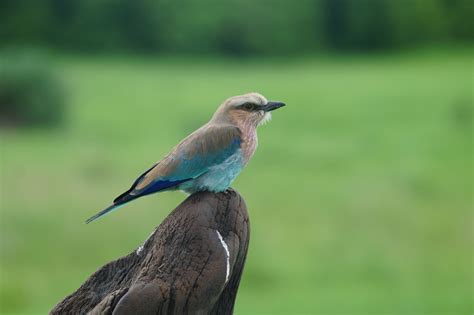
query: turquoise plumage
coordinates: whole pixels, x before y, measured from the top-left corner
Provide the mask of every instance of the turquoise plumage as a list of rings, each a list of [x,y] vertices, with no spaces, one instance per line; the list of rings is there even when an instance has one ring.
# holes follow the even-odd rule
[[[263,121],[269,119],[270,111],[285,105],[278,102],[268,102],[262,95],[255,93],[250,93],[245,95],[229,98],[218,109],[210,121],[183,140],[168,154],[140,176],[129,189],[114,200],[113,204],[87,220],[87,223],[91,222],[129,202],[140,197],[161,191],[174,190],[182,190],[189,193],[206,190],[216,192],[225,191],[247,163],[255,151],[257,142],[256,128]]]

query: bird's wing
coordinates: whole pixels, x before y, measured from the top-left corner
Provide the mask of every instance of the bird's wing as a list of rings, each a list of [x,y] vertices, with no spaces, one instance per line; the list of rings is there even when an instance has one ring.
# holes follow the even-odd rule
[[[237,127],[230,125],[205,125],[179,143],[170,153],[139,177],[128,191],[124,193],[115,199],[113,203],[122,203],[146,195],[163,190],[170,189],[184,182],[195,178],[205,173],[211,167],[221,163],[236,152],[240,148],[241,140],[241,132]]]
[[[207,172],[209,168],[222,162],[239,150],[241,142],[241,135],[240,131],[237,127],[229,125],[221,126],[209,125],[205,125],[179,143],[170,153],[140,176],[133,184],[131,188],[116,198],[112,205],[101,211],[87,220],[86,222],[89,223],[120,207],[130,201],[145,195],[164,190],[171,189],[182,183],[193,179]]]

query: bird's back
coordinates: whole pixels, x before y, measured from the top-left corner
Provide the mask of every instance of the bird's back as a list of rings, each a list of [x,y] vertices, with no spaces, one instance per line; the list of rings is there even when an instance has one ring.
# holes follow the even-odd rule
[[[227,161],[232,156],[235,161],[240,153],[240,147],[242,142],[241,131],[237,127],[227,124],[212,124],[208,123],[185,138],[175,147],[137,182],[131,194],[138,194],[144,191],[154,183],[158,181],[183,181],[191,183],[201,176],[211,171],[215,171],[218,166]],[[177,185],[169,188],[176,189],[181,189],[181,182]]]

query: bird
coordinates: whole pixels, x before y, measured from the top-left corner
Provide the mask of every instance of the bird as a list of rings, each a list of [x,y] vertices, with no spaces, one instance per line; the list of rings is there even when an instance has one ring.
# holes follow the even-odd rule
[[[253,92],[228,98],[221,104],[208,122],[185,138],[166,155],[137,178],[129,189],[114,199],[114,203],[85,221],[89,223],[122,206],[138,198],[163,191],[180,190],[190,194],[201,191],[220,192],[226,191],[254,154],[258,144],[257,127],[271,120],[271,112],[286,105],[282,102],[268,101],[264,96],[258,93]]]

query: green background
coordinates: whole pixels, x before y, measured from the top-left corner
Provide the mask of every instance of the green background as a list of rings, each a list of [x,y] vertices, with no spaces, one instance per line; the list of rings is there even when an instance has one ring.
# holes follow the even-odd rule
[[[43,67],[56,75],[65,101],[64,121],[56,127],[13,123],[0,127],[0,259],[0,314],[44,314],[103,264],[135,250],[153,230],[186,196],[180,192],[169,192],[140,199],[99,221],[86,226],[83,221],[103,208],[184,137],[207,121],[226,97],[254,91],[288,105],[274,113],[272,122],[259,128],[259,147],[254,157],[232,186],[245,197],[251,218],[251,240],[246,265],[236,303],[235,314],[447,314],[473,314],[473,300],[473,88],[472,3],[468,1],[406,0],[354,1],[275,1],[230,1],[229,7],[210,0],[201,2],[137,1],[9,1],[0,2],[0,66],[10,62],[1,51],[47,51]]]
[[[83,220],[105,206],[119,193],[128,188],[134,178],[162,156],[183,137],[207,121],[220,102],[229,95],[256,90],[272,99],[284,101],[289,105],[274,113],[273,121],[259,130],[260,145],[254,158],[233,185],[246,199],[251,217],[251,244],[246,267],[236,305],[236,314],[433,314],[468,314],[472,312],[472,72],[467,66],[471,61],[471,50],[449,51],[371,57],[326,57],[291,60],[251,60],[240,62],[222,60],[103,58],[59,58],[55,64],[70,93],[70,109],[68,127],[60,131],[36,130],[9,131],[2,134],[2,267],[1,296],[4,313],[44,313],[103,264],[136,249],[160,221],[186,196],[178,192],[160,194],[141,199],[96,223],[85,226]]]

